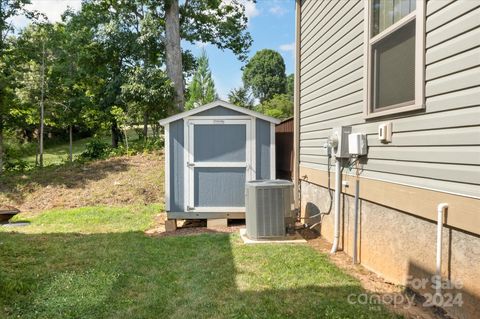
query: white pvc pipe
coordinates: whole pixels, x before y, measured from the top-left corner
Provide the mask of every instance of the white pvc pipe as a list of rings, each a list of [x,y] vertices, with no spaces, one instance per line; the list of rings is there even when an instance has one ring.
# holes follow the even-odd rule
[[[334,209],[335,207],[334,216],[334,237],[332,246],[331,251],[332,254],[336,252],[338,248],[340,228],[340,209],[341,187],[341,158],[336,158],[335,169],[335,190]]]
[[[441,294],[441,276],[442,254],[442,235],[444,219],[444,212],[448,207],[448,203],[440,203],[437,207],[437,221],[436,256],[436,294],[439,295]]]

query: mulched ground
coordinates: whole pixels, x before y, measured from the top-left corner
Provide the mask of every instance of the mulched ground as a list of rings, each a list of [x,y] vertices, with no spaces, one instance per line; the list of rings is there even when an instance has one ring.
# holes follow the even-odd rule
[[[181,220],[177,221],[177,230],[173,232],[165,232],[165,220],[166,214],[163,213],[156,216],[155,225],[152,229],[145,231],[146,235],[154,237],[161,237],[184,236],[190,236],[208,233],[232,233],[239,232],[241,228],[245,228],[244,220],[230,220],[228,227],[207,228],[207,220]]]

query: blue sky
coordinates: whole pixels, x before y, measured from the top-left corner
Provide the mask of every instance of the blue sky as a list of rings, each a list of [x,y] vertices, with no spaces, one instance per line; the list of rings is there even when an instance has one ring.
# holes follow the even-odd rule
[[[253,38],[253,44],[250,50],[250,56],[252,56],[259,50],[267,48],[275,50],[282,54],[286,65],[286,70],[287,74],[293,73],[294,67],[294,30],[295,26],[294,17],[295,0],[257,0],[257,3],[248,2],[246,5],[246,13],[249,19],[248,31],[250,32]],[[229,50],[223,51],[217,49],[211,45],[182,43],[182,47],[191,49],[195,55],[199,55],[203,46],[205,48],[210,60],[210,66],[216,86],[219,97],[226,100],[228,92],[232,89],[242,85],[241,77],[242,73],[241,69],[244,64],[237,59]],[[45,13],[51,22],[59,21],[61,15],[69,5],[72,9],[79,9],[81,5],[81,0],[32,0],[30,8]],[[18,26],[24,26],[27,22],[25,18],[19,17],[13,22]]]
[[[286,70],[287,74],[293,73],[294,67],[294,37],[295,33],[294,0],[258,0],[255,5],[251,4],[247,7],[247,16],[249,16],[249,25],[248,30],[251,34],[253,38],[253,44],[250,50],[250,56],[252,56],[258,51],[266,48],[275,50],[282,54],[286,65]],[[210,65],[219,97],[226,100],[228,92],[232,89],[242,85],[241,77],[242,73],[241,69],[244,64],[237,59],[233,53],[227,50],[223,52],[211,45],[206,44],[205,48],[209,59]],[[183,46],[192,50],[196,55],[200,54],[202,45],[194,46],[187,43],[182,43]]]

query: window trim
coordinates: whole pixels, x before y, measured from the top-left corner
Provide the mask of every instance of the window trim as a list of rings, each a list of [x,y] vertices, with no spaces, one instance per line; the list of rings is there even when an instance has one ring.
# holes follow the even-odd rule
[[[364,116],[366,119],[378,117],[417,110],[425,108],[425,40],[426,36],[425,27],[426,17],[425,13],[426,5],[425,0],[417,0],[417,5],[415,10],[375,36],[371,38],[370,36],[372,28],[371,25],[372,20],[371,0],[364,0],[364,72],[363,76],[364,82]],[[372,49],[372,45],[384,38],[413,20],[415,18],[415,98],[414,103],[406,102],[400,104],[408,103],[408,105],[395,107],[395,105],[389,106],[384,110],[380,111],[373,111],[371,104],[372,98],[372,94],[371,90],[372,86],[372,70],[371,65]]]

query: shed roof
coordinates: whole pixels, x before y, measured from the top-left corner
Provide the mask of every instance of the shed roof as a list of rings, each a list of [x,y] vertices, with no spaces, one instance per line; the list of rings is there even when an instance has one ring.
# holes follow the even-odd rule
[[[191,110],[180,113],[166,118],[159,121],[159,125],[164,125],[177,120],[190,116],[197,114],[197,113],[205,111],[218,106],[224,107],[235,111],[267,121],[276,124],[280,123],[280,120],[246,108],[237,106],[222,100],[217,100],[212,102],[195,108]]]

